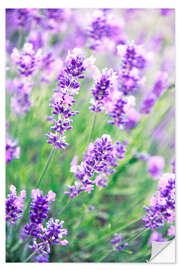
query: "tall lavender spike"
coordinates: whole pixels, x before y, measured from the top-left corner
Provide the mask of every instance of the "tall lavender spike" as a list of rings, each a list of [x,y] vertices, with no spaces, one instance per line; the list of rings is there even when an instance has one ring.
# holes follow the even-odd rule
[[[116,167],[118,159],[124,158],[124,154],[126,151],[124,146],[123,146],[117,141],[113,146],[111,138],[109,135],[104,134],[101,138],[96,139],[95,143],[90,143],[88,147],[87,152],[83,160],[79,166],[73,163],[73,167],[71,170],[79,181],[73,186],[68,186],[69,191],[64,193],[73,198],[79,195],[80,192],[85,191],[89,193],[94,189],[94,185],[98,186],[103,187],[107,186],[107,178],[110,174],[114,173],[114,167]],[[93,180],[94,178],[95,176],[95,180]]]
[[[140,45],[135,44],[134,40],[133,42],[127,42],[126,44],[122,44],[117,46],[117,52],[120,57],[121,57],[121,68],[119,74],[120,91],[121,91],[126,95],[130,94],[136,91],[141,85],[143,81],[143,79],[141,75],[141,71],[146,67],[148,60],[149,56],[145,56],[145,52],[144,48]]]
[[[65,138],[65,131],[72,129],[71,125],[72,121],[71,117],[72,117],[78,114],[78,112],[73,111],[72,108],[73,103],[75,103],[74,95],[78,93],[80,86],[79,80],[84,78],[84,72],[87,68],[91,66],[91,64],[95,60],[91,58],[85,59],[81,50],[76,48],[72,52],[68,52],[64,65],[64,70],[58,75],[58,79],[57,88],[54,92],[53,97],[51,101],[50,107],[52,108],[53,121],[54,125],[50,129],[54,132],[49,132],[45,135],[48,139],[47,143],[54,145],[58,149],[65,149],[68,144],[66,143]]]
[[[152,196],[150,206],[148,207],[143,207],[146,211],[146,215],[142,220],[145,224],[145,228],[149,228],[152,230],[159,227],[163,226],[165,221],[169,222],[167,223],[171,223],[174,221],[175,217],[175,175],[173,174],[166,173],[161,176],[161,177],[159,181],[158,188],[158,190],[156,194]]]
[[[30,218],[30,224],[26,224],[24,228],[24,233],[31,236],[35,237],[39,236],[39,235],[41,231],[41,227],[44,220],[48,217],[48,213],[49,209],[50,201],[54,201],[55,199],[56,194],[54,192],[50,191],[49,191],[47,195],[43,196],[43,192],[38,189],[34,189],[36,190],[32,190],[32,200],[30,208],[29,216]]]

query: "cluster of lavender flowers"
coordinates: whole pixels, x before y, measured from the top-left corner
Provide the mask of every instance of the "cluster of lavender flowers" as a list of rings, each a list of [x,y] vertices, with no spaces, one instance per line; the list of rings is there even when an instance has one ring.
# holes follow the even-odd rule
[[[20,147],[18,145],[18,141],[10,137],[10,136],[7,131],[6,136],[6,163],[8,163],[13,160],[15,159],[19,159],[20,157]]]
[[[126,242],[122,243],[123,241],[123,234],[121,233],[117,234],[119,233],[115,233],[112,240],[111,241],[111,242],[113,246],[116,250],[120,251],[127,247],[128,245],[128,243]]]
[[[11,185],[10,188],[10,193],[7,198],[6,201],[6,220],[9,224],[14,225],[17,221],[17,220],[22,218],[23,209],[24,201],[26,194],[25,190],[23,190],[20,192],[20,196],[17,196],[16,191],[16,190],[15,186]]]
[[[55,219],[51,218],[46,222],[46,227],[43,226],[43,222],[48,218],[48,214],[50,202],[55,200],[56,194],[50,190],[47,195],[43,196],[43,192],[38,189],[34,189],[32,192],[32,201],[30,207],[29,216],[30,220],[30,224],[26,224],[21,234],[24,240],[26,240],[28,236],[32,237],[33,244],[29,246],[38,256],[34,258],[39,262],[44,262],[48,260],[48,255],[50,252],[51,245],[59,244],[65,247],[69,242],[63,237],[67,235],[67,229],[63,228],[64,221],[60,221],[59,219]],[[6,221],[10,224],[15,224],[18,219],[22,218],[24,200],[26,193],[23,189],[18,197],[16,194],[16,189],[12,184],[10,187],[10,193],[6,200]]]
[[[125,35],[123,29],[124,31],[124,22],[122,18],[118,18],[116,17],[112,14],[110,9],[100,9],[98,10],[97,10],[93,13],[91,21],[88,27],[88,35],[90,39],[90,49],[95,50],[102,50],[109,49],[113,50],[116,44],[120,42],[124,42],[126,36]]]
[[[151,111],[153,107],[158,99],[162,94],[164,90],[168,87],[168,74],[165,72],[159,72],[157,75],[157,77],[153,87],[151,91],[147,94],[142,103],[141,109],[141,113],[145,114],[149,114]]]
[[[123,95],[128,95],[134,93],[142,84],[144,79],[141,75],[142,70],[146,67],[147,63],[147,57],[145,57],[145,52],[144,48],[140,45],[136,45],[133,41],[131,42],[127,42],[126,44],[122,44],[117,46],[117,52],[118,54],[121,58],[121,67],[119,72],[119,76],[120,90],[125,94]]]
[[[55,33],[59,31],[65,31],[67,27],[67,23],[66,23],[69,19],[71,15],[71,10],[67,8],[63,9],[39,9],[33,8],[31,9],[25,8],[23,9],[7,9],[6,14],[6,19],[8,23],[6,28],[8,36],[12,34],[12,30],[17,30],[21,31],[24,30],[28,32],[32,31],[35,29],[47,30],[51,31]]]
[[[160,178],[158,186],[158,192],[154,195],[152,197],[151,202],[149,207],[143,207],[146,211],[146,215],[142,220],[145,224],[145,228],[149,228],[152,230],[159,227],[163,226],[165,221],[169,223],[173,222],[175,218],[175,175],[172,173],[164,173]]]
[[[43,28],[44,28],[51,31],[55,32],[55,33],[59,31],[65,31],[66,29],[66,23],[69,19],[71,15],[71,10],[67,8],[65,9],[59,8],[61,9],[44,9],[43,12],[43,17],[42,24]]]
[[[53,220],[55,219],[51,218],[46,223],[46,227],[43,226],[43,222],[48,218],[48,214],[50,202],[55,200],[56,194],[50,190],[47,195],[43,196],[43,192],[38,189],[34,189],[36,190],[32,190],[32,200],[29,213],[30,223],[25,225],[23,233],[24,235],[31,236],[33,240],[33,244],[29,246],[38,256],[35,257],[37,261],[44,262],[48,260],[48,254],[50,253],[50,249],[51,245],[59,244],[63,246],[67,245],[68,241],[62,238],[67,234],[67,230],[63,228],[64,221],[60,221],[59,219]]]
[[[64,193],[72,198],[73,198],[79,195],[83,190],[89,193],[94,189],[94,185],[101,187],[106,187],[108,179],[107,177],[111,174],[115,172],[114,168],[117,166],[117,160],[123,158],[126,151],[124,146],[117,141],[113,146],[111,138],[109,135],[104,135],[100,138],[96,139],[95,143],[90,143],[88,147],[87,152],[83,160],[80,165],[77,165],[77,159],[73,162],[71,169],[71,173],[72,171],[79,182],[75,182],[74,186],[67,185],[69,191]]]
[[[90,102],[91,103],[90,110],[96,112],[100,112],[104,109],[111,119],[108,123],[116,126],[122,128],[127,128],[125,129],[133,128],[140,117],[139,113],[135,109],[136,102],[134,96],[125,96],[123,92],[117,89],[118,79],[118,74],[111,69],[104,69],[101,73],[95,66],[94,71],[94,86],[91,91],[93,98]]]
[[[33,44],[31,43],[25,43],[23,48],[21,52],[16,48],[14,48],[11,54],[11,58],[18,68],[18,71],[21,77],[20,80],[17,76],[13,81],[11,85],[7,83],[7,88],[11,88],[7,90],[12,93],[11,102],[11,107],[16,116],[21,115],[19,116],[24,116],[29,110],[32,105],[30,98],[30,95],[34,82],[27,81],[27,77],[29,79],[33,79],[32,76],[37,72],[40,65],[42,56],[41,55],[41,49],[38,49],[37,53],[33,48]]]
[[[79,113],[72,110],[72,106],[75,101],[74,95],[78,93],[80,86],[79,80],[84,78],[83,74],[87,67],[90,67],[92,58],[85,59],[81,50],[76,48],[71,52],[69,52],[65,60],[64,67],[63,71],[59,74],[58,79],[57,88],[54,92],[53,97],[51,101],[50,107],[53,108],[52,115],[57,117],[57,120],[54,116],[53,120],[54,126],[51,127],[51,130],[55,133],[49,132],[45,135],[48,137],[48,143],[54,145],[58,149],[64,149],[68,144],[66,143],[64,135],[65,131],[72,129],[71,125],[72,121],[71,117]]]

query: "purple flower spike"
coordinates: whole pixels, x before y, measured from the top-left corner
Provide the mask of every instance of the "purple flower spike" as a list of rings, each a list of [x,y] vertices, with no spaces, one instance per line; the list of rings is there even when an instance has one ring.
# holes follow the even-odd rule
[[[11,56],[11,57],[14,62],[14,63],[18,65],[18,70],[20,74],[25,76],[26,77],[27,77],[33,74],[37,69],[39,65],[41,58],[41,49],[38,50],[36,54],[34,50],[33,49],[33,45],[30,43],[26,43],[24,46],[22,51],[21,54],[19,52],[17,48],[14,48],[12,53]]]
[[[109,120],[108,123],[114,125],[118,127],[122,127],[123,125],[124,124],[125,124],[127,120],[127,116],[124,108],[127,103],[127,102],[124,98],[121,98],[117,99],[116,103],[115,103],[112,111],[109,115],[112,119],[113,120]]]
[[[152,179],[157,179],[160,174],[161,174],[163,169],[165,165],[164,159],[160,156],[152,156],[148,158],[147,163],[148,167],[148,171],[151,175],[154,178]]]
[[[50,191],[49,191],[47,195],[43,196],[43,192],[38,189],[34,189],[36,190],[32,190],[32,201],[31,203],[29,215],[30,219],[30,224],[26,224],[24,228],[24,232],[28,235],[30,235],[34,237],[39,237],[39,235],[41,231],[41,226],[44,220],[48,217],[48,213],[49,209],[50,201],[54,201],[55,199],[56,194],[54,192]]]
[[[41,261],[42,262],[47,262],[48,256],[51,250],[51,246],[56,244],[60,244],[62,246],[66,246],[68,243],[68,241],[63,237],[67,235],[67,229],[64,229],[63,227],[64,221],[60,221],[59,219],[54,220],[52,217],[46,224],[46,227],[41,226],[39,230],[39,234],[34,238],[33,243],[33,244],[29,246],[32,250],[37,252],[38,256],[37,255],[36,259]]]
[[[48,143],[54,145],[58,149],[65,149],[68,144],[66,143],[65,138],[65,131],[72,129],[71,125],[72,121],[70,118],[78,114],[78,112],[72,110],[72,106],[75,102],[74,95],[78,93],[80,85],[79,80],[84,78],[84,72],[87,68],[87,66],[90,67],[90,61],[93,65],[91,58],[85,59],[81,50],[75,47],[72,52],[68,52],[68,54],[65,60],[64,68],[57,78],[58,79],[57,88],[54,92],[53,97],[49,106],[54,110],[52,110],[53,120],[54,125],[50,129],[54,132],[49,132],[45,135],[48,137]]]
[[[23,209],[24,199],[26,195],[25,190],[22,190],[19,197],[16,194],[16,189],[12,184],[10,187],[10,193],[7,198],[6,201],[6,221],[10,224],[15,224],[17,220],[22,218]]]
[[[163,226],[165,221],[169,223],[173,222],[175,218],[175,175],[166,173],[161,176],[159,182],[158,188],[158,192],[154,195],[152,196],[150,206],[148,207],[143,207],[146,211],[146,215],[142,220],[145,224],[145,228],[149,228],[152,230],[160,227]]]
[[[117,50],[118,54],[121,58],[121,68],[119,74],[119,78],[120,90],[125,94],[123,95],[128,95],[136,91],[141,85],[143,81],[143,78],[139,75],[141,75],[141,71],[146,67],[148,61],[147,61],[149,57],[147,55],[145,58],[145,52],[144,48],[140,45],[137,45],[133,42],[127,42],[129,43],[119,45],[117,46]]]
[[[88,28],[88,35],[90,39],[90,49],[95,50],[97,50],[114,49],[116,42],[121,39],[123,40],[125,39],[125,35],[123,30],[124,26],[124,22],[122,18],[117,17],[112,14],[110,9],[108,13],[107,10],[103,9],[98,9],[100,10],[95,10],[95,12],[93,13],[91,22]]]
[[[32,89],[33,84],[31,83],[20,81],[17,80],[13,82],[14,89],[13,90],[13,95],[11,98],[11,107],[13,111],[17,116],[19,115],[23,116],[30,110],[31,104],[30,97],[30,93]]]
[[[17,140],[12,139],[7,132],[6,143],[6,163],[8,163],[13,160],[15,159],[19,159],[20,157],[20,148],[17,143]]]
[[[92,95],[93,95],[94,101],[91,101],[92,105],[90,108],[93,111],[97,112],[101,112],[104,108],[106,100],[109,96],[114,87],[114,85],[117,79],[117,76],[115,72],[114,73],[112,69],[104,69],[100,75],[100,71],[96,79],[94,87],[91,91]]]
[[[94,189],[94,185],[101,187],[107,187],[108,176],[113,173],[114,173],[114,169],[117,165],[117,160],[124,158],[124,154],[126,151],[124,146],[117,142],[113,146],[111,138],[109,135],[104,134],[101,138],[96,139],[95,143],[90,143],[88,147],[87,152],[85,155],[83,160],[80,165],[77,165],[77,158],[75,161],[73,158],[73,163],[71,167],[71,172],[73,172],[75,176],[80,182],[75,182],[75,186],[67,186],[70,190],[64,193],[72,198],[73,198],[79,195],[80,192],[85,191],[89,193]]]
[[[70,191],[66,191],[65,194],[69,196],[71,197],[69,198],[73,198],[77,196],[83,191],[85,190],[80,183],[77,182],[76,181],[74,186],[67,185],[67,187],[69,190]]]
[[[120,233],[121,234],[115,233],[112,240],[111,241],[112,244],[116,250],[120,251],[127,247],[128,245],[128,243],[126,242],[121,244],[121,243],[123,240],[123,235]]]
[[[118,56],[119,54],[122,58],[122,69],[127,72],[133,69],[134,67],[138,69],[144,69],[146,65],[147,60],[145,56],[145,52],[143,47],[141,45],[137,45],[133,42],[130,42],[126,44],[121,45],[123,44],[117,46]]]
[[[144,99],[141,108],[141,112],[144,114],[149,114],[160,96],[161,96],[163,92],[168,86],[168,74],[165,72],[159,72],[156,77],[156,80],[152,89],[147,95]]]

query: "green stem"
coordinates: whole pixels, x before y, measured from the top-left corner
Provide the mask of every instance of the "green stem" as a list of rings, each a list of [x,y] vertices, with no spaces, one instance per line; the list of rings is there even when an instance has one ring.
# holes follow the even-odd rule
[[[62,215],[63,211],[64,212],[68,205],[70,205],[70,204],[72,200],[71,198],[66,204],[62,210],[60,211],[59,215]]]
[[[30,254],[24,262],[28,262],[37,252],[39,250],[35,250],[32,254]]]
[[[92,136],[95,126],[97,115],[97,113],[95,112],[93,121],[92,126],[89,137],[88,144],[90,143]]]
[[[36,186],[37,189],[39,187],[46,172],[49,166],[51,160],[55,152],[55,147],[52,148],[47,161],[40,177]]]

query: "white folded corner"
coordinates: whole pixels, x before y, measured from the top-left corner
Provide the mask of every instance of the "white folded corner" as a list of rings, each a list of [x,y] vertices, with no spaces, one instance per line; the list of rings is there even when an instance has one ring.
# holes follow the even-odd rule
[[[160,242],[152,241],[152,246],[151,257],[149,261],[147,262],[152,264],[155,263],[174,263],[176,262],[175,249],[175,239],[172,240],[167,242]]]

